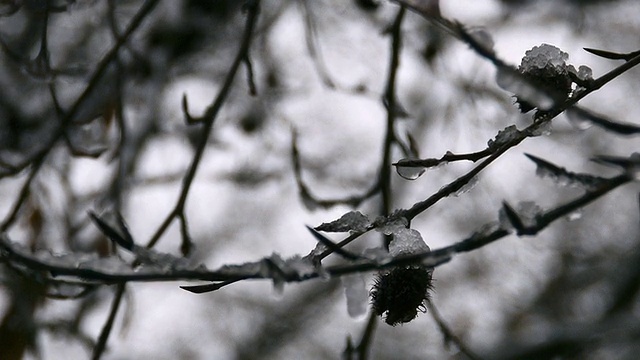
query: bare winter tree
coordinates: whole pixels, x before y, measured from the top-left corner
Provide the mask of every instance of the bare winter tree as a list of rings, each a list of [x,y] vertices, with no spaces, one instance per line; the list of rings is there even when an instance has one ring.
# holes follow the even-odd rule
[[[639,350],[640,257],[638,176],[640,169],[637,115],[639,5],[635,0],[489,1],[394,0],[310,1],[8,0],[0,4],[0,358],[229,359],[314,358],[633,359]]]

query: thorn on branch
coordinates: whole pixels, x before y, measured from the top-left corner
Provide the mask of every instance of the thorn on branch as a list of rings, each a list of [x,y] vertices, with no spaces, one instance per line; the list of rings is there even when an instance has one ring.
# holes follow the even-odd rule
[[[355,208],[361,204],[362,202],[376,194],[379,188],[378,182],[376,183],[368,190],[364,194],[348,196],[343,198],[327,199],[319,199],[312,194],[310,189],[304,181],[302,177],[302,168],[300,158],[300,154],[297,145],[297,133],[296,129],[292,127],[291,130],[291,149],[294,177],[299,190],[299,194],[305,206],[310,209],[313,209],[317,207],[328,208],[337,205],[344,204]]]
[[[627,157],[623,157],[600,155],[590,159],[594,162],[604,165],[619,167],[625,170],[629,174],[631,178],[634,178],[633,174],[638,172],[640,168],[640,153],[634,153]]]
[[[228,285],[236,282],[240,280],[230,280],[208,284],[203,285],[187,286],[180,286],[181,289],[197,294],[200,294],[215,291],[227,285]]]
[[[574,173],[540,158],[537,157],[530,154],[525,153],[525,156],[535,163],[537,167],[536,174],[541,177],[549,177],[554,181],[559,184],[571,186],[582,186],[588,188],[594,188],[600,185],[600,184],[607,179],[589,174],[579,173]]]
[[[591,111],[575,106],[574,106],[566,110],[567,115],[571,118],[575,118],[581,120],[585,120],[599,127],[611,132],[622,135],[635,135],[640,134],[640,126],[630,123],[613,121],[602,115],[597,114]]]
[[[608,59],[615,60],[623,60],[628,61],[639,55],[640,55],[640,50],[628,53],[619,53],[596,49],[590,48],[582,48],[586,51],[597,56]]]
[[[105,235],[116,244],[130,251],[134,251],[135,243],[122,216],[119,212],[111,212],[107,215],[111,215],[112,219],[108,220],[105,219],[105,215],[101,216],[96,215],[93,211],[89,211],[89,216],[104,235]]]
[[[533,235],[538,231],[533,230],[533,231],[527,227],[522,220],[516,211],[505,201],[503,201],[503,209],[506,216],[509,222],[514,228],[518,236],[525,235]]]
[[[200,117],[195,118],[191,116],[189,111],[188,102],[186,94],[183,94],[182,103],[182,110],[185,117],[185,122],[189,125],[197,124],[201,123],[205,120],[204,119]]]
[[[343,249],[340,246],[321,234],[313,228],[306,226],[308,230],[315,238],[319,242],[326,246],[331,251],[349,260],[355,260],[362,259],[363,257]]]

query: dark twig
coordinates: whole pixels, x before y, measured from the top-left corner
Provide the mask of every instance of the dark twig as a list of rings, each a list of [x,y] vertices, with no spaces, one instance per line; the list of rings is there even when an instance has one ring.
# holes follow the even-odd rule
[[[435,305],[432,301],[427,301],[426,305],[429,312],[438,326],[444,337],[445,344],[452,343],[468,358],[474,360],[481,360],[481,358],[468,348],[468,347],[450,328],[444,319]]]
[[[233,84],[234,79],[239,67],[248,55],[249,48],[251,41],[254,27],[257,21],[259,10],[259,0],[252,0],[247,2],[246,7],[248,9],[244,32],[240,46],[235,58],[231,65],[221,89],[211,105],[206,110],[204,115],[197,119],[192,117],[188,112],[188,107],[186,96],[183,99],[183,109],[188,123],[203,123],[202,134],[197,145],[191,164],[183,180],[182,187],[178,200],[174,208],[171,212],[165,219],[162,224],[153,235],[147,244],[148,249],[153,247],[164,233],[175,217],[182,217],[190,189],[206,147],[214,122],[228,95]],[[183,237],[183,249],[190,247],[184,243],[189,239]]]
[[[331,251],[349,260],[355,260],[360,259],[363,257],[345,250],[326,237],[324,236],[314,229],[308,226],[306,227],[312,234],[316,240],[327,247]]]
[[[116,315],[120,306],[122,298],[126,290],[126,283],[122,283],[117,285],[117,287],[107,321],[105,323],[98,339],[98,341],[93,350],[92,359],[96,360],[100,359],[105,350],[107,341],[112,330]]]
[[[423,167],[427,168],[431,167],[435,167],[446,163],[458,161],[469,161],[476,162],[492,154],[491,149],[484,149],[484,150],[472,153],[459,154],[455,154],[448,152],[438,159],[434,158],[422,159],[404,159],[392,164],[393,166],[400,167]]]
[[[404,7],[400,7],[391,28],[391,44],[388,74],[385,93],[383,99],[387,111],[386,132],[383,147],[383,158],[379,173],[381,197],[381,211],[386,217],[391,211],[392,206],[391,199],[391,158],[392,146],[395,140],[395,128],[396,113],[394,110],[396,107],[396,79],[400,61],[400,55],[402,44],[402,40],[401,27],[405,12]]]
[[[402,47],[402,23],[405,13],[405,8],[401,6],[390,29],[391,41],[388,73],[385,92],[382,101],[386,108],[387,116],[382,158],[378,176],[379,188],[381,195],[380,211],[384,216],[388,216],[392,210],[391,165],[392,147],[397,141],[395,134],[395,124],[397,112],[396,85],[396,79],[400,61],[400,55]],[[371,346],[377,323],[377,317],[375,311],[371,310],[367,324],[360,340],[354,349],[358,357],[358,360],[366,360]],[[388,247],[391,240],[391,236],[385,236],[385,247]]]
[[[349,337],[347,340],[347,347],[344,352],[346,358],[352,359],[354,354],[357,355],[356,360],[365,360],[369,358],[369,349],[373,341],[373,337],[376,331],[376,327],[378,323],[378,317],[374,311],[369,311],[369,318],[362,334],[358,343],[354,348]]]
[[[640,55],[640,51],[636,51],[628,53],[618,53],[602,50],[590,48],[582,48],[586,51],[590,53],[607,59],[616,60],[623,60],[628,61],[639,55]]]
[[[317,42],[317,31],[313,14],[309,8],[310,4],[306,0],[302,0],[297,3],[299,3],[304,16],[305,30],[305,38],[309,54],[313,62],[315,70],[322,81],[328,88],[334,89],[336,86],[330,76],[321,54],[320,48]]]
[[[358,195],[354,195],[341,198],[325,199],[321,199],[315,196],[305,182],[302,176],[302,168],[299,151],[297,145],[297,134],[296,130],[292,128],[291,143],[291,150],[294,176],[299,190],[300,196],[304,201],[313,205],[325,208],[333,207],[337,205],[344,204],[354,207],[359,206],[362,202],[375,195],[379,190],[378,182],[371,186],[365,193]]]
[[[254,74],[253,67],[248,51],[247,53],[243,60],[247,73],[247,82],[249,89],[249,93],[252,97],[257,95],[257,88],[254,79]]]
[[[223,287],[237,282],[243,279],[237,279],[235,280],[231,280],[208,284],[191,286],[180,286],[181,289],[194,293],[198,294],[210,292],[218,290]]]
[[[635,135],[640,134],[640,126],[635,124],[615,121],[608,119],[605,115],[596,114],[595,112],[576,106],[574,106],[566,110],[568,116],[573,116],[587,121],[593,123],[593,124],[610,132],[622,135]]]

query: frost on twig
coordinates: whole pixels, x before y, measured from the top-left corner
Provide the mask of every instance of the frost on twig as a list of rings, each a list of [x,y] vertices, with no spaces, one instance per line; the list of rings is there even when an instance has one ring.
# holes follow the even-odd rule
[[[599,186],[605,179],[594,175],[577,173],[571,172],[561,167],[559,167],[545,160],[529,154],[525,154],[528,158],[536,164],[536,175],[537,175],[543,178],[549,178],[557,184],[561,186],[578,187],[589,189]]]
[[[496,78],[498,85],[504,89],[513,93],[522,113],[526,113],[535,108],[545,111],[551,109],[554,105],[567,99],[574,88],[573,84],[583,87],[588,87],[593,81],[591,69],[587,66],[581,65],[577,71],[573,65],[567,65],[569,55],[553,45],[541,44],[540,46],[536,46],[526,52],[516,73],[512,68],[505,66],[498,69]]]
[[[371,224],[367,216],[358,211],[350,211],[342,216],[338,219],[329,223],[323,223],[314,229],[318,231],[331,232],[361,232],[366,231]]]
[[[20,258],[22,263],[30,263],[32,266],[49,270],[55,276],[58,272],[73,275],[74,270],[81,279],[87,270],[107,279],[113,276],[121,277],[136,276],[143,274],[169,274],[182,271],[205,272],[206,268],[200,264],[194,264],[188,259],[136,246],[133,252],[136,257],[135,266],[116,255],[101,257],[94,253],[54,253],[48,250],[39,250],[34,253],[17,243],[10,241],[6,236],[0,239],[3,248],[10,249],[12,256]]]
[[[521,134],[515,125],[510,125],[504,129],[499,131],[494,139],[488,141],[487,144],[489,149],[497,149],[504,145],[508,144],[518,138]]]

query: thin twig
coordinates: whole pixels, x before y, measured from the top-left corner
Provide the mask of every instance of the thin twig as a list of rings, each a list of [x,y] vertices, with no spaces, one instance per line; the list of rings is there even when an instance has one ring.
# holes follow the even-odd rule
[[[352,207],[358,207],[361,203],[377,194],[379,190],[379,183],[377,182],[370,187],[367,191],[362,194],[353,195],[339,198],[322,199],[312,194],[311,190],[302,177],[302,168],[299,150],[297,144],[297,134],[296,130],[292,128],[291,143],[291,153],[294,177],[299,191],[300,197],[305,201],[315,206],[327,208],[342,204],[348,205]]]
[[[108,339],[114,324],[116,314],[117,314],[123,296],[126,290],[126,283],[120,283],[117,287],[107,321],[105,323],[98,339],[98,341],[93,350],[92,359],[96,360],[100,359],[105,350]]]
[[[308,51],[314,65],[315,70],[322,81],[328,88],[335,89],[336,87],[335,83],[332,79],[322,57],[321,50],[317,42],[317,38],[318,36],[314,16],[309,7],[309,3],[304,0],[300,0],[299,3],[304,16],[305,30],[305,38]]]
[[[206,110],[204,115],[198,119],[194,119],[187,112],[185,115],[188,122],[199,122],[203,123],[202,135],[199,140],[190,166],[183,180],[181,191],[177,202],[174,208],[165,219],[160,227],[153,235],[147,244],[148,249],[153,247],[164,233],[175,217],[180,217],[184,210],[189,192],[207,144],[209,136],[215,120],[227,97],[233,84],[234,79],[239,67],[243,62],[247,56],[252,37],[253,32],[259,13],[259,0],[251,0],[245,5],[248,10],[244,33],[242,39],[240,46],[235,58],[230,67],[222,87],[213,102]],[[184,109],[188,108],[185,95],[183,99]]]
[[[466,344],[452,331],[443,318],[435,305],[432,301],[427,301],[426,305],[431,315],[438,326],[444,337],[445,343],[453,342],[460,351],[462,353],[470,359],[475,360],[481,360],[481,358],[468,348]]]
[[[355,349],[357,352],[358,360],[366,360],[368,357],[369,350],[372,343],[378,321],[377,320],[378,318],[374,311],[370,311],[369,317],[364,331]]]
[[[383,148],[383,160],[380,169],[379,177],[381,194],[381,213],[386,216],[391,212],[392,205],[391,200],[391,158],[392,146],[395,140],[395,133],[394,131],[396,115],[396,79],[399,66],[402,41],[401,27],[405,12],[405,8],[401,6],[391,27],[391,35],[392,39],[391,44],[388,74],[383,102],[386,106],[387,117],[384,143]]]

